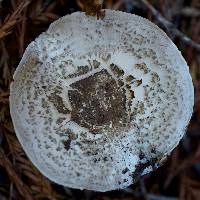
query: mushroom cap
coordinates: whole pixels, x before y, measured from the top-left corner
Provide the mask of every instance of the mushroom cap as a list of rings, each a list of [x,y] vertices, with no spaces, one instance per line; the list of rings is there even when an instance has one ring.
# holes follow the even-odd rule
[[[108,191],[127,187],[135,181],[142,175],[148,173],[158,166],[163,160],[178,144],[184,133],[192,114],[194,99],[193,85],[187,64],[175,45],[162,30],[146,19],[135,15],[107,9],[104,20],[98,20],[94,17],[88,16],[81,12],[77,12],[63,17],[52,23],[47,31],[43,33],[27,47],[22,59],[14,74],[14,79],[10,88],[10,110],[16,134],[28,157],[41,172],[51,180],[59,184],[73,188],[86,189],[98,191]]]

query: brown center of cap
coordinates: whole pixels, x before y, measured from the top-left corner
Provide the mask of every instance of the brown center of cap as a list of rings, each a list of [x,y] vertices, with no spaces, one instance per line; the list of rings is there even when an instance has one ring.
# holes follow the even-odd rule
[[[105,128],[112,128],[116,129],[123,126],[127,122],[126,105],[126,98],[125,91],[118,85],[116,80],[104,69],[84,79],[78,81],[70,85],[73,89],[68,91],[69,98],[72,106],[71,119],[80,125],[88,129],[93,132],[97,132]]]

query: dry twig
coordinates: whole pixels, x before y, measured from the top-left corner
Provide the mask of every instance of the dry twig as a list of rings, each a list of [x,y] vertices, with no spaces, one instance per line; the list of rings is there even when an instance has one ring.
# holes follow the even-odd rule
[[[27,2],[22,1],[24,2],[21,2],[17,9],[10,15],[7,16],[2,24],[0,22],[0,39],[6,36],[11,33],[13,28],[20,20],[22,10],[31,2],[29,1],[25,1]]]
[[[200,51],[200,44],[197,43],[180,31],[170,22],[161,15],[160,12],[157,11],[148,1],[144,0],[140,0],[140,1],[142,4],[144,6],[149,10],[159,23],[161,23],[165,28],[173,33],[175,37],[179,38],[182,42],[193,47],[195,49],[199,51]]]

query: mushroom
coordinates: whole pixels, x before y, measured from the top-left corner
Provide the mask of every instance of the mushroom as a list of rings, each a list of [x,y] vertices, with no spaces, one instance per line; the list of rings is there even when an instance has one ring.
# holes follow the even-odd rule
[[[157,168],[177,145],[183,136],[192,113],[194,100],[193,85],[187,64],[178,49],[162,30],[148,20],[138,16],[118,11],[107,10],[104,20],[98,20],[94,17],[88,16],[81,12],[77,12],[63,17],[52,23],[47,31],[43,33],[27,47],[22,59],[14,74],[14,79],[10,88],[10,111],[17,136],[28,157],[41,172],[52,181],[67,187],[100,191],[106,191],[124,188],[137,181],[139,177]]]

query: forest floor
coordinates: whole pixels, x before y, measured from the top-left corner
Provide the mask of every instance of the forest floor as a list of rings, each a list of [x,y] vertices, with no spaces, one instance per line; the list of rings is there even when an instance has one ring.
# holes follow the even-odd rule
[[[32,164],[27,158],[15,135],[9,111],[9,86],[12,80],[12,76],[20,60],[27,45],[36,38],[39,34],[47,29],[50,23],[62,16],[82,9],[83,0],[0,0],[0,200],[42,199],[61,200],[67,199],[72,200],[133,200],[196,200],[200,199],[200,0],[153,0],[149,1],[141,0],[105,0],[103,7],[133,13],[147,18],[162,28],[178,47],[181,51],[189,66],[195,89],[195,98],[194,113],[186,134],[176,149],[174,149],[167,162],[160,168],[156,171],[142,177],[140,181],[126,189],[122,190],[103,193],[93,192],[84,190],[82,191],[63,187],[53,183],[44,177]]]

